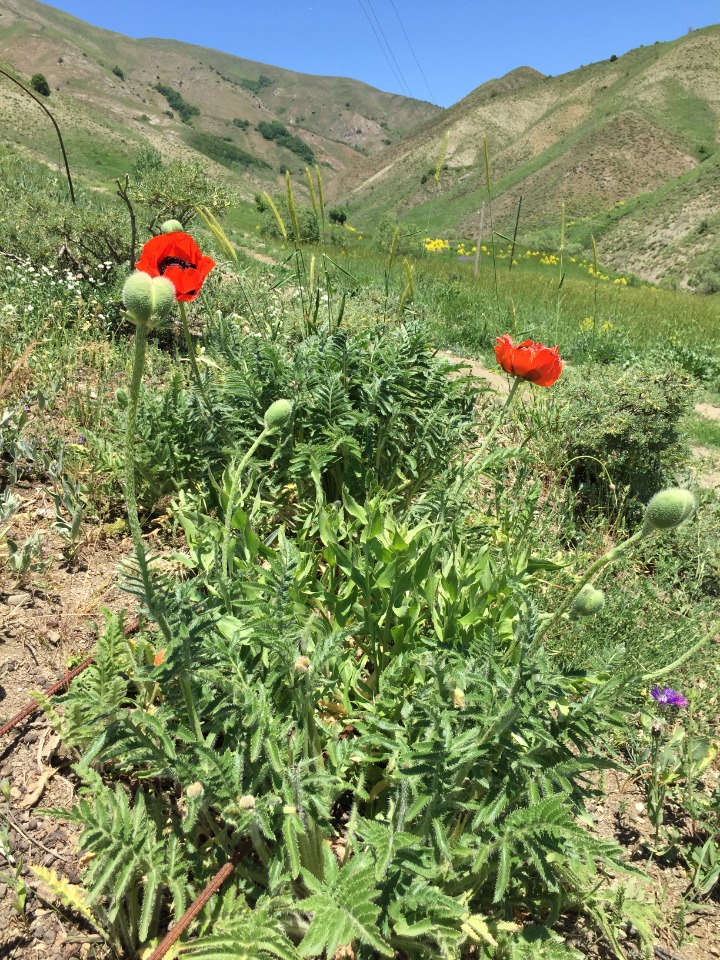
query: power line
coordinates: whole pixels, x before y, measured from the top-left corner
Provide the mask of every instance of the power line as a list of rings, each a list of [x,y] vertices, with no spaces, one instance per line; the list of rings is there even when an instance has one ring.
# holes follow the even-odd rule
[[[428,81],[420,63],[416,55],[402,20],[395,4],[394,0],[390,0],[393,9],[400,25],[406,41],[430,95],[431,102],[435,102],[435,98],[431,89]]]
[[[405,80],[403,73],[388,41],[378,17],[373,6],[372,0],[367,0],[368,5],[377,23],[380,33],[397,68],[399,74],[404,84],[405,90],[408,96],[412,98],[409,86]]]
[[[357,0],[365,16],[368,21],[389,66],[397,81],[399,87],[402,89],[403,83],[397,73],[383,45],[377,30],[363,4],[362,0]]]

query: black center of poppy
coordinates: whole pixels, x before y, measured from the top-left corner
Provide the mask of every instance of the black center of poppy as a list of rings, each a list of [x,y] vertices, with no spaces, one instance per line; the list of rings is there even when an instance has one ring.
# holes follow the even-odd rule
[[[186,260],[177,257],[167,256],[158,262],[158,269],[162,277],[169,266],[179,266],[182,270],[193,269],[194,265]]]

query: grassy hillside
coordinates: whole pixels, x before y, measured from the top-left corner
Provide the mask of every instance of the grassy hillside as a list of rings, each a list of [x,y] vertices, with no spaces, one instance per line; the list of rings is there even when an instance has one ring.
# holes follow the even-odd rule
[[[443,115],[359,169],[340,176],[334,188],[356,208],[354,218],[369,227],[389,211],[429,234],[473,236],[477,233],[480,207],[487,197],[483,141],[488,137],[495,227],[506,234],[513,229],[518,204],[522,196],[521,233],[530,234],[553,225],[558,244],[563,202],[569,222],[593,225],[603,261],[654,280],[665,277],[686,280],[718,242],[717,219],[720,182],[714,158],[720,114],[720,78],[715,67],[720,55],[720,25],[693,32],[673,42],[656,44],[556,77],[544,77],[527,67],[478,88]],[[433,175],[444,142],[446,146],[444,166],[438,183]],[[578,233],[587,249],[591,230],[582,226]]]
[[[72,168],[102,184],[121,173],[141,145],[149,143],[168,157],[197,154],[243,177],[234,179],[241,195],[251,196],[254,189],[280,183],[281,168],[300,173],[308,162],[319,162],[330,174],[353,167],[365,154],[381,150],[418,125],[442,112],[440,107],[380,91],[351,79],[308,76],[182,43],[165,40],[136,40],[95,27],[35,0],[0,0],[0,64],[26,82],[36,71],[45,75],[52,90],[48,102],[66,136]],[[54,162],[59,152],[47,118],[5,78],[0,85],[0,138]],[[264,123],[266,136],[257,128]]]

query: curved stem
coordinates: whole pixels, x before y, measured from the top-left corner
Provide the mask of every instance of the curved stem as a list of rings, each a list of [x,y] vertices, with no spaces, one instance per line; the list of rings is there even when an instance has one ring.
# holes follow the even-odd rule
[[[490,443],[502,422],[506,413],[513,401],[515,395],[519,387],[524,381],[519,377],[515,377],[505,402],[498,414],[490,430],[486,435],[481,445],[468,463],[469,466],[480,459]]]
[[[699,640],[676,660],[657,671],[641,675],[640,680],[644,682],[657,679],[673,672],[700,650],[703,646],[714,638],[720,629],[720,621],[715,623],[711,631]]]
[[[72,203],[75,204],[76,200],[67,156],[62,136],[58,125],[53,115],[43,102],[7,71],[0,69],[0,73],[9,79],[19,87],[38,104],[51,120],[55,129],[59,142],[64,162],[67,180]]]
[[[143,375],[148,332],[145,326],[137,324],[133,365],[130,386],[125,438],[125,496],[128,520],[149,614],[160,630],[167,647],[172,644],[172,633],[162,610],[157,601],[142,537],[142,531],[137,508],[134,448],[139,394]],[[197,737],[202,740],[202,733],[194,703],[189,677],[191,660],[187,640],[183,643],[184,665],[179,677],[190,724]]]
[[[618,559],[630,549],[634,544],[647,535],[647,531],[643,528],[622,543],[612,548],[592,563],[578,582],[569,592],[567,596],[557,609],[538,629],[535,636],[535,644],[552,627],[570,607],[583,588],[591,581],[594,576],[610,563]]]

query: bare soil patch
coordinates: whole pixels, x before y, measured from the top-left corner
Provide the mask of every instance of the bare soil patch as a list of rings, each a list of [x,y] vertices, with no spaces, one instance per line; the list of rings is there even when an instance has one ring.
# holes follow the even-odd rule
[[[716,421],[720,420],[720,407],[714,405],[710,403],[703,403],[705,402],[696,404],[695,408],[696,412],[708,419]]]
[[[117,563],[132,550],[130,539],[109,539],[101,527],[87,528],[75,565],[66,565],[61,552],[62,540],[49,529],[49,518],[54,516],[51,503],[40,486],[17,486],[13,492],[24,501],[9,536],[20,542],[37,531],[43,536],[42,569],[29,574],[19,585],[8,573],[7,567],[0,567],[0,722],[5,722],[30,702],[33,691],[45,691],[65,674],[69,665],[88,656],[94,645],[103,608],[117,610],[134,606],[132,598],[118,589]],[[36,814],[38,807],[69,807],[75,803],[75,786],[69,768],[72,758],[64,752],[47,718],[40,711],[8,733],[0,743],[0,778],[9,780],[9,857],[0,856],[0,873],[13,874],[17,868],[30,889],[37,884],[29,865],[49,867],[75,883],[80,881],[79,852],[76,847],[77,830],[66,823]],[[0,956],[7,959],[68,960],[89,957],[92,944],[75,940],[82,932],[65,922],[30,891],[23,917],[15,910],[16,895],[9,885],[0,881]],[[0,831],[6,826],[5,803],[0,800]]]

